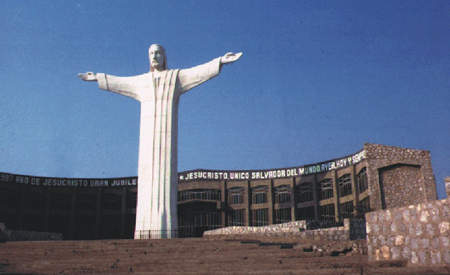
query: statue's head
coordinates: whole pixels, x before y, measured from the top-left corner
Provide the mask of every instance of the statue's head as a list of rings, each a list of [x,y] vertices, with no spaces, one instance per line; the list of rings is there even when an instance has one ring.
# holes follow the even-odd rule
[[[150,71],[159,70],[157,71],[166,70],[167,68],[167,59],[166,55],[165,50],[161,45],[157,44],[152,44],[149,48]]]

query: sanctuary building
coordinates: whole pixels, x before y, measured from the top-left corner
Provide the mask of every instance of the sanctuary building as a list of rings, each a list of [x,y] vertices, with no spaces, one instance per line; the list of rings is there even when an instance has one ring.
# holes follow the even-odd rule
[[[365,144],[360,152],[340,158],[304,166],[263,170],[224,171],[220,170],[198,170],[178,172],[178,237],[200,236],[206,230],[228,226],[241,225],[260,226],[300,220],[307,220],[333,224],[340,223],[344,218],[363,217],[366,212],[382,209],[392,208],[437,200],[436,189],[429,151],[402,148],[373,144]],[[115,178],[58,178],[0,173],[0,222],[5,223],[9,229],[63,233],[65,239],[133,238],[136,213],[137,177]]]

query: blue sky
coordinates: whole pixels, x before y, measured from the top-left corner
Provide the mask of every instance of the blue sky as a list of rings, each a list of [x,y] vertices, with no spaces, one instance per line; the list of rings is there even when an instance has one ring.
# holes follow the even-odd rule
[[[20,1],[0,0],[0,79],[2,95],[0,101],[0,171],[45,176],[78,177],[137,176],[139,121],[139,104],[131,99],[100,90],[95,83],[82,82],[75,76],[79,72],[91,71],[122,75],[134,75],[149,71],[147,48],[151,43],[160,43],[166,47],[170,68],[185,68],[203,63],[230,51],[243,51],[244,55],[237,63],[224,67],[219,76],[182,96],[179,114],[179,171],[200,168],[211,169],[260,169],[304,165],[356,153],[367,142],[430,150],[440,198],[444,196],[443,178],[450,175],[450,1],[217,1]]]

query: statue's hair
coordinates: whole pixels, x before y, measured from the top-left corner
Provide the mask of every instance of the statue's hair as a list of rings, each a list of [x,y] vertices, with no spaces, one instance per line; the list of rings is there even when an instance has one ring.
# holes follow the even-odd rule
[[[164,47],[162,45],[158,44],[151,44],[149,47],[149,51],[152,46],[156,46],[160,48],[163,54],[164,58],[164,60],[163,69],[166,70],[168,69],[168,65],[166,52]],[[149,59],[150,63],[150,70],[151,68],[151,62]],[[150,55],[149,58],[150,60]]]

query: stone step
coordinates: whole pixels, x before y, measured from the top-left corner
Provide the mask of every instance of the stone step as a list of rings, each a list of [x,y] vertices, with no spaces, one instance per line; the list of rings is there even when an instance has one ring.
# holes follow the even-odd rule
[[[436,267],[432,269],[411,269],[400,263],[391,261],[376,265],[367,263],[367,256],[362,255],[344,256],[320,256],[316,253],[304,251],[304,243],[300,245],[282,241],[275,242],[248,240],[227,241],[223,240],[218,241],[199,239],[173,239],[171,240],[138,240],[64,241],[28,242],[10,242],[0,244],[0,272],[14,272],[48,274],[120,274],[124,273],[141,274],[306,274],[310,275],[347,274],[383,274],[387,275],[400,274],[406,275],[419,274],[450,274],[449,270],[444,267]]]

